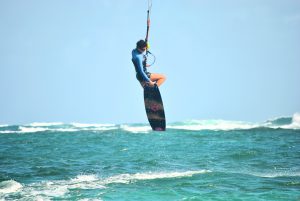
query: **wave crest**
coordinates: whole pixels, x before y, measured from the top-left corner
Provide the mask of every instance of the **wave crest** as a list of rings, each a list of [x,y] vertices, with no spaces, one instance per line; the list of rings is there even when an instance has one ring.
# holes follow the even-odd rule
[[[236,130],[245,130],[261,128],[280,129],[300,129],[300,113],[296,113],[291,117],[281,117],[268,120],[262,123],[255,123],[239,121],[217,120],[194,120],[172,123],[167,124],[167,128],[169,129],[190,130],[194,131],[205,130],[223,131]],[[0,134],[3,133],[7,134],[14,133],[34,133],[47,131],[54,132],[72,132],[83,131],[100,132],[112,130],[120,130],[132,133],[148,133],[152,131],[151,127],[147,124],[124,124],[120,125],[114,124],[97,124],[75,123],[65,124],[60,122],[48,123],[36,123],[38,122],[26,125],[12,126],[6,125],[0,126]]]
[[[0,182],[0,194],[4,194],[13,193],[19,191],[23,186],[19,183],[13,180],[10,180],[6,181]]]
[[[175,178],[190,177],[197,174],[202,174],[210,172],[209,170],[199,170],[195,171],[171,172],[150,172],[146,173],[126,174],[120,174],[105,178],[102,178],[97,175],[93,174],[89,175],[79,175],[74,178],[67,180],[62,180],[46,181],[35,183],[30,184],[22,186],[21,184],[12,180],[3,182],[0,183],[0,193],[7,194],[16,192],[22,188],[22,190],[20,193],[28,198],[34,198],[38,197],[42,199],[47,199],[62,196],[68,193],[72,189],[102,189],[107,188],[107,185],[117,183],[123,184],[127,184],[141,180],[147,180],[164,179]]]
[[[191,130],[228,130],[247,129],[251,129],[259,127],[259,125],[257,124],[250,123],[238,121],[215,120],[190,120],[192,121],[188,121],[180,123],[175,124],[171,124],[168,128],[176,129]]]
[[[208,170],[197,170],[199,171],[195,171],[175,172],[153,172],[145,173],[127,174],[123,174],[110,177],[104,180],[104,183],[108,184],[115,183],[123,183],[127,184],[134,181],[143,180],[149,180],[162,179],[177,178],[186,177],[190,177],[197,174],[202,174],[212,172]]]

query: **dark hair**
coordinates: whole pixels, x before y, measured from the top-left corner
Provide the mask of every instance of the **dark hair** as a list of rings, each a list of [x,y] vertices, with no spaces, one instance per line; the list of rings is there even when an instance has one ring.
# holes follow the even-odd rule
[[[146,47],[147,47],[147,43],[143,40],[139,40],[136,44],[136,47],[140,49],[142,49]]]

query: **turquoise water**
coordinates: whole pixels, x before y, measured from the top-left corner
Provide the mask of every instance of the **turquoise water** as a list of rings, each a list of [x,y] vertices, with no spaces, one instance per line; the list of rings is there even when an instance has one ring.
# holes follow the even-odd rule
[[[179,200],[206,200],[300,200],[300,132],[299,115],[295,114],[293,118],[282,118],[267,121],[259,124],[233,121],[215,120],[204,120],[180,122],[168,124],[166,132],[152,132],[147,124],[129,124],[125,125],[103,124],[88,124],[36,123],[25,125],[0,125],[0,200],[141,200],[158,201]]]

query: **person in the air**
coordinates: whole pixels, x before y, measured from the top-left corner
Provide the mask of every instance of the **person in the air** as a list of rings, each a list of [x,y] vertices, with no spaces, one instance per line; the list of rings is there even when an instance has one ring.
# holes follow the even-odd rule
[[[147,67],[149,67],[149,65],[145,63],[146,58],[145,54],[144,54],[147,49],[147,43],[143,40],[139,40],[136,45],[136,48],[132,50],[132,61],[134,64],[136,73],[136,77],[143,87],[148,85],[149,86],[153,87],[156,85],[155,84],[159,87],[166,79],[166,78],[163,74],[151,73],[147,71]]]

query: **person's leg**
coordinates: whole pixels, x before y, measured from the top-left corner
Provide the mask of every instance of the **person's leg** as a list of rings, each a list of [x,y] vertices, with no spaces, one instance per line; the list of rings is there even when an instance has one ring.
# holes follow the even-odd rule
[[[163,74],[151,73],[150,78],[150,80],[154,82],[156,81],[157,86],[159,87],[166,79],[166,78]]]

